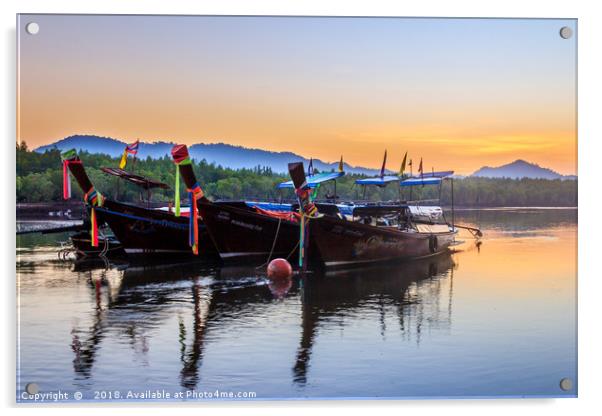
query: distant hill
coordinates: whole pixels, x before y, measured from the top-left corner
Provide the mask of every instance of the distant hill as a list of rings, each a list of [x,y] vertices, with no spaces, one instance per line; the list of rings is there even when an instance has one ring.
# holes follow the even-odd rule
[[[559,179],[576,179],[576,176],[572,175],[562,175],[550,169],[541,167],[539,165],[522,160],[519,159],[508,164],[497,167],[490,167],[486,166],[481,168],[470,176],[477,177],[504,178],[511,178],[513,179],[524,178]]]
[[[288,162],[303,161],[306,165],[310,160],[291,152],[275,152],[259,149],[249,148],[221,143],[211,144],[199,143],[188,146],[191,157],[197,160],[205,159],[211,163],[235,169],[256,167],[258,165],[271,167],[274,172],[284,173],[288,171]],[[87,151],[91,153],[103,153],[118,158],[122,153],[127,143],[112,138],[89,135],[74,135],[44,146],[39,147],[34,151],[42,153],[55,147],[62,151],[74,148],[79,151]],[[169,154],[174,143],[168,142],[154,142],[150,143],[140,142],[138,156],[140,158],[159,158]],[[344,170],[349,173],[359,173],[369,175],[376,175],[380,170],[354,166],[344,163]],[[313,167],[321,171],[329,171],[338,168],[338,161],[330,163],[317,159],[313,159]]]

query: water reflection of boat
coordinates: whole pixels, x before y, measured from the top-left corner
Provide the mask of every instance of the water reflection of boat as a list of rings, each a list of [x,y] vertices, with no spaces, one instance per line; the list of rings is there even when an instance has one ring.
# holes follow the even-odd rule
[[[180,377],[182,387],[194,389],[199,378],[199,369],[203,354],[203,348],[208,322],[218,316],[221,310],[228,310],[240,305],[269,302],[272,298],[265,285],[258,285],[257,280],[249,271],[237,271],[230,277],[215,271],[212,263],[187,261],[167,264],[163,262],[136,262],[124,268],[123,264],[110,263],[110,267],[123,268],[122,273],[106,267],[104,263],[87,261],[79,263],[81,271],[87,274],[94,296],[96,305],[90,326],[84,331],[73,328],[72,349],[75,356],[73,362],[75,374],[85,378],[90,378],[100,345],[109,332],[117,331],[121,336],[130,338],[135,350],[144,354],[148,349],[148,333],[170,317],[191,300],[193,305],[192,340],[187,340],[188,335],[182,319],[179,325],[179,337],[182,367]],[[241,273],[252,278],[241,284]],[[212,284],[210,275],[220,280],[218,285]]]
[[[372,307],[379,308],[380,323],[384,328],[384,304],[393,305],[397,308],[397,315],[402,333],[412,329],[410,320],[416,319],[415,327],[417,342],[420,342],[420,333],[424,321],[440,323],[444,322],[451,323],[451,304],[453,284],[450,280],[447,313],[445,317],[428,315],[421,311],[416,312],[411,308],[421,307],[423,299],[419,299],[425,288],[428,295],[439,301],[441,286],[440,279],[453,272],[454,263],[450,254],[444,254],[440,256],[408,262],[386,267],[382,266],[327,273],[323,278],[307,278],[303,280],[302,291],[302,313],[301,336],[293,371],[293,381],[299,384],[305,384],[310,363],[311,353],[320,327],[333,316],[346,313],[352,310]],[[436,312],[440,312],[441,308],[436,308]]]
[[[180,345],[180,386],[191,390],[198,385],[207,336],[213,328],[226,326],[233,320],[265,314],[265,305],[274,302],[274,296],[263,279],[254,268],[244,267],[215,268],[212,264],[201,262],[183,262],[168,264],[135,264],[119,271],[103,268],[86,268],[96,305],[92,317],[92,321],[86,330],[73,329],[74,372],[80,377],[90,378],[97,354],[104,339],[110,334],[129,339],[133,348],[143,359],[149,348],[151,334],[160,332],[155,329],[175,315],[180,317],[177,341]],[[441,256],[387,267],[366,268],[349,271],[330,272],[325,275],[311,274],[297,279],[290,289],[288,296],[300,295],[302,300],[300,344],[293,364],[293,382],[304,383],[309,369],[312,349],[320,328],[328,324],[336,314],[365,313],[371,308],[383,308],[379,316],[384,320],[384,307],[396,307],[400,327],[405,331],[412,327],[411,320],[416,320],[415,329],[420,332],[423,320],[432,325],[434,321],[442,323],[449,318],[408,311],[422,304],[420,296],[439,297],[441,277],[445,276],[454,265],[450,255]],[[181,313],[192,303],[192,320],[187,320]],[[111,264],[111,267],[122,268],[124,264]]]

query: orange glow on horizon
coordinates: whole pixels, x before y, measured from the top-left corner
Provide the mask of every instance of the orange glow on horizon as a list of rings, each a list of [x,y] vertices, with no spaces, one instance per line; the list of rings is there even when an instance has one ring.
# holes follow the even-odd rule
[[[341,154],[350,165],[379,169],[385,148],[388,152],[387,169],[397,171],[406,150],[413,160],[424,159],[425,169],[451,170],[467,175],[484,166],[500,166],[520,158],[564,174],[577,174],[577,150],[575,100],[574,57],[576,45],[549,36],[540,27],[557,24],[549,21],[495,21],[499,28],[488,21],[435,21],[426,26],[412,19],[370,24],[371,20],[282,20],[198,18],[183,25],[168,17],[157,18],[157,26],[145,24],[147,18],[89,17],[56,16],[38,16],[46,29],[41,36],[20,36],[19,67],[18,141],[25,141],[31,149],[77,134],[105,136],[124,141],[168,141],[189,144],[218,142],[273,151],[288,151],[329,162],[337,162]],[[393,31],[401,30],[415,23],[422,43],[407,43],[401,57],[398,42],[389,45]],[[488,33],[488,42],[458,44],[448,36],[466,30],[475,42],[474,33]],[[493,36],[497,32],[521,37],[511,41]],[[311,44],[313,34],[323,41]],[[78,43],[72,41],[73,33],[79,33]],[[131,36],[130,42],[122,42],[125,35]],[[316,36],[316,25],[324,32]],[[500,50],[513,56],[500,56]]]

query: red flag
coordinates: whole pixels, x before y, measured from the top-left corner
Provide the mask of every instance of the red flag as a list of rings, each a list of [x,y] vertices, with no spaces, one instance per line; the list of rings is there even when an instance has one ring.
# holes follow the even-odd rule
[[[421,158],[418,171],[419,171],[421,176],[423,175],[423,163],[422,158]]]
[[[126,149],[127,153],[132,154],[137,154],[139,145],[139,140],[135,140],[137,141],[133,143],[126,146]]]

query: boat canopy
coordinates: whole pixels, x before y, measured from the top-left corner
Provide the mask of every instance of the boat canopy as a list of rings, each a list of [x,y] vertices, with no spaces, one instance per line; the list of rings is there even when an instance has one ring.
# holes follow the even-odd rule
[[[434,185],[440,184],[442,180],[453,175],[454,171],[442,171],[440,172],[435,172],[425,173],[421,176],[417,176],[405,179],[400,181],[400,186],[404,187],[409,186]]]
[[[147,178],[143,176],[132,173],[119,168],[114,168],[102,167],[101,169],[104,173],[115,176],[128,181],[132,183],[145,189],[158,188],[166,189],[170,189],[170,186],[164,183]]]
[[[307,176],[307,183],[310,188],[314,188],[320,184],[328,181],[335,180],[345,175],[345,172],[323,172],[325,173],[320,173],[313,175]],[[293,184],[292,180],[288,181],[278,184],[277,187],[278,189],[289,188],[295,188]]]
[[[432,185],[437,185],[441,183],[442,179],[442,178],[435,177],[427,178],[428,177],[420,178],[421,177],[416,178],[412,177],[414,178],[409,178],[401,181],[399,186],[405,187],[409,186]]]
[[[420,176],[416,176],[413,178],[419,178],[421,177],[426,178],[430,178],[434,177],[439,178],[445,178],[450,176],[454,174],[454,171],[437,171],[433,172],[426,172],[424,173]]]
[[[361,185],[371,185],[384,186],[391,182],[399,181],[397,180],[401,179],[397,176],[386,175],[388,176],[379,176],[356,180],[354,184]]]

